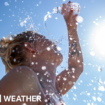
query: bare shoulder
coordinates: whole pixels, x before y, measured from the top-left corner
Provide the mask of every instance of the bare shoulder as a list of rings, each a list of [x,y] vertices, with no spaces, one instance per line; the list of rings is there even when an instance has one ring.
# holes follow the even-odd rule
[[[6,95],[13,95],[17,96],[26,95],[30,96],[31,95],[39,95],[39,92],[41,92],[40,86],[38,80],[36,73],[31,69],[29,67],[25,66],[18,66],[12,69],[1,79],[0,84],[0,92],[1,96]],[[6,103],[8,105],[22,105],[22,103],[21,102],[17,102],[13,103],[14,102],[8,102],[10,103]],[[31,103],[31,105],[37,105],[40,103],[38,102],[34,102],[36,103]],[[2,99],[2,101],[1,105],[5,105],[6,104],[5,103]],[[24,102],[28,105],[30,105],[30,102]]]
[[[39,93],[40,89],[37,76],[35,72],[33,70],[26,66],[18,66],[12,69],[1,79],[0,84],[0,93],[6,94],[10,95],[11,94],[34,94],[34,95]]]
[[[32,69],[27,66],[18,66],[16,67],[15,67],[8,72],[7,75],[14,73],[19,73],[23,75],[26,75],[24,74],[29,75],[35,75],[36,77],[36,74]]]

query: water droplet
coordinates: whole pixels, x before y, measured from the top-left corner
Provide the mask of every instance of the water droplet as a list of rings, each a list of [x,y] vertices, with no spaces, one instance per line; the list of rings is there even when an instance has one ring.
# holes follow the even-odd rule
[[[27,46],[27,44],[24,45]]]
[[[47,50],[50,51],[50,47],[47,47]]]
[[[90,94],[91,93],[87,93],[88,97]]]
[[[35,57],[35,55],[32,56]]]
[[[97,99],[100,103],[102,101],[100,97],[97,97]]]
[[[73,38],[70,38],[70,40],[73,40]]]
[[[83,18],[81,16],[77,16],[76,20],[77,20],[78,23],[82,23],[83,22]]]
[[[38,63],[39,62],[34,63],[37,65]]]
[[[63,80],[66,81],[68,79],[64,77]]]
[[[15,62],[16,62],[16,59],[12,60]]]
[[[15,50],[12,50],[12,52],[15,52]]]
[[[33,65],[34,65],[34,62],[30,63]]]
[[[46,70],[46,66],[42,66],[42,70]]]
[[[39,75],[39,73],[36,74]]]
[[[57,20],[59,18],[56,17],[55,19]]]
[[[52,80],[49,80],[49,82],[52,82]]]
[[[74,89],[76,89],[76,86],[74,86]]]
[[[9,6],[9,3],[7,2],[4,3],[5,6]]]
[[[92,96],[92,98],[95,102],[96,101],[96,97],[94,96]]]
[[[66,68],[66,71],[68,71],[68,68]]]
[[[59,47],[56,48],[58,49],[56,50],[61,51],[61,48]]]
[[[48,100],[46,99],[43,101],[48,102]]]
[[[25,103],[21,104],[24,105],[28,105]]]
[[[99,86],[98,90],[101,91],[105,91],[105,90],[104,86]]]
[[[8,39],[13,40],[13,38],[11,37]]]
[[[38,3],[41,4],[43,2],[41,1]]]
[[[70,80],[68,84],[71,85],[72,85],[72,82]]]
[[[103,70],[102,69],[99,65],[98,70],[99,72]]]
[[[75,68],[72,68],[73,74],[75,72]]]
[[[78,63],[80,63],[80,60],[77,60]]]
[[[51,15],[48,15],[49,18],[51,18]]]
[[[54,65],[54,63],[50,63],[53,65]]]
[[[72,77],[73,78],[75,78],[74,74]]]

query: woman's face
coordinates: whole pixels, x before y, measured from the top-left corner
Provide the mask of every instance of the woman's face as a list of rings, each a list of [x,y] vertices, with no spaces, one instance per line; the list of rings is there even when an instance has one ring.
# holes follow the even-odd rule
[[[53,63],[57,63],[57,66],[62,62],[63,58],[62,53],[61,55],[60,51],[57,50],[57,47],[55,43],[54,43],[50,40],[45,38],[44,36],[40,35],[36,35],[34,39],[35,39],[34,44],[36,49],[41,57],[45,58],[45,60],[49,60],[53,62]]]

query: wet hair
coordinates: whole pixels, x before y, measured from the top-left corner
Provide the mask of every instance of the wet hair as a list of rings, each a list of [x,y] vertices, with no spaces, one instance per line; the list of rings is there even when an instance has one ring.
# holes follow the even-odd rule
[[[14,35],[10,35],[5,38],[3,37],[0,41],[0,56],[2,61],[5,66],[6,72],[7,73],[13,68],[17,66],[20,66],[25,65],[26,58],[25,53],[26,52],[22,50],[25,48],[24,45],[25,42],[31,42],[29,43],[33,42],[34,39],[33,38],[34,35],[39,33],[35,33],[32,31],[25,31],[27,32],[23,32],[19,34],[12,36]]]

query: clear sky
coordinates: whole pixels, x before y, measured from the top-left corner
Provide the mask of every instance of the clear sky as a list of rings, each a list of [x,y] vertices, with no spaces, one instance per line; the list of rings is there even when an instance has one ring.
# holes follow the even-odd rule
[[[81,46],[83,55],[84,63],[84,70],[80,77],[76,83],[70,91],[64,96],[63,95],[64,100],[67,105],[104,105],[105,103],[105,45],[105,0],[72,0],[72,2],[76,2],[80,4],[81,8],[80,14],[79,15],[83,18],[83,22],[78,25],[78,33]],[[64,20],[62,15],[60,14],[54,14],[51,19],[50,17],[46,22],[48,30],[49,31],[51,35],[48,35],[48,33],[45,28],[44,23],[44,17],[47,13],[48,12],[52,12],[54,7],[56,7],[62,4],[62,3],[66,3],[69,1],[65,0],[14,0],[0,0],[0,38],[8,36],[6,35],[14,34],[12,35],[17,34],[21,32],[26,31],[26,29],[36,30],[43,35],[50,39],[53,39],[59,42],[57,45],[62,48],[61,49],[61,53],[63,54],[63,61],[61,65],[57,68],[57,73],[59,73],[67,67],[68,55],[68,39],[67,28]],[[5,71],[5,67],[0,59],[0,79],[1,79],[6,75]]]

